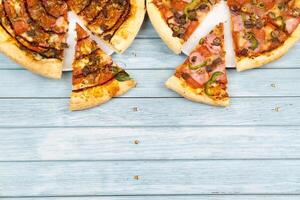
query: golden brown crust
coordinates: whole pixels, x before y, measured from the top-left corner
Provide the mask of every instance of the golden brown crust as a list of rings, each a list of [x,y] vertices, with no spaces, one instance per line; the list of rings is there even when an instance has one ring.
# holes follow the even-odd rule
[[[99,86],[83,90],[84,91],[76,92],[72,92],[71,97],[70,106],[70,110],[74,111],[88,109],[105,103],[111,99],[112,97],[121,96],[132,88],[135,87],[136,84],[134,80],[130,80],[122,82],[120,82],[114,79],[114,80],[104,85]]]
[[[16,62],[20,64],[25,68],[35,73],[49,78],[60,79],[62,75],[62,71],[63,65],[61,60],[55,59],[45,59],[38,60],[34,59],[33,55],[25,51],[20,49],[15,39],[8,35],[5,30],[4,31],[2,27],[0,27],[0,51],[12,59]]]
[[[183,40],[175,37],[173,37],[173,31],[169,27],[163,18],[158,8],[152,2],[152,0],[147,0],[147,12],[153,26],[162,39],[166,44],[174,53],[179,54],[181,53],[183,44],[184,42]]]
[[[210,105],[216,106],[225,107],[229,106],[229,98],[226,98],[222,100],[215,100],[211,98],[202,92],[199,94],[196,93],[194,89],[190,88],[185,81],[182,80],[175,76],[172,76],[172,77],[168,79],[166,83],[166,87],[176,92],[182,96],[192,101],[197,102],[204,103]]]
[[[139,31],[144,20],[145,14],[146,13],[145,6],[145,2],[142,0],[130,0],[131,8],[129,15],[129,17],[120,27],[111,39],[110,44],[118,53],[122,53],[130,46],[137,35]]]
[[[250,69],[257,68],[280,58],[287,53],[289,49],[293,47],[296,42],[300,39],[300,24],[288,39],[283,43],[283,45],[269,52],[263,54],[257,57],[251,58],[244,57],[240,59],[238,57],[237,60],[237,71],[242,71]]]

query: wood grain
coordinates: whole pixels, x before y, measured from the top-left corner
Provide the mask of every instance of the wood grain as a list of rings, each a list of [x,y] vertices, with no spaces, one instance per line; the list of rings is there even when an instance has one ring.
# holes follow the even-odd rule
[[[57,196],[64,195],[68,196],[85,195],[157,195],[180,194],[300,194],[300,184],[299,180],[300,174],[300,161],[291,160],[281,161],[272,160],[264,161],[229,161],[219,160],[217,161],[151,161],[121,162],[117,161],[99,162],[31,162],[12,162],[1,163],[0,167],[1,183],[0,192],[1,196],[35,196],[45,195],[52,196]]]
[[[300,112],[300,98],[291,98],[286,97],[282,98],[244,98],[232,99],[232,105],[227,108],[217,108],[188,101],[182,98],[135,98],[115,99],[104,105],[94,109],[78,112],[70,112],[68,109],[68,99],[0,99],[0,119],[0,127],[64,127],[80,126],[84,127],[91,126],[105,127],[112,126],[153,126],[157,127],[162,126],[202,126],[239,125],[300,125],[300,120],[299,116]]]
[[[143,127],[141,128],[55,128],[0,129],[0,161],[36,161],[89,160],[148,160],[203,159],[300,159],[300,127],[215,127],[193,128]]]
[[[234,69],[230,70],[228,75],[230,80],[229,85],[230,93],[232,97],[250,97],[291,96],[300,96],[300,91],[298,88],[300,84],[300,69],[295,69],[291,70],[287,69],[263,69],[250,71],[243,73],[236,73]],[[58,81],[44,78],[37,76],[27,71],[19,70],[2,70],[0,74],[0,79],[3,86],[1,89],[0,97],[20,98],[41,97],[45,98],[49,97],[54,98],[69,97],[71,89],[71,73],[65,73],[63,79]],[[128,70],[131,75],[135,78],[138,83],[138,86],[122,97],[179,97],[177,94],[169,90],[164,86],[164,82],[170,77],[174,70]],[[254,81],[256,86],[253,86]],[[16,87],[19,90],[16,92]]]

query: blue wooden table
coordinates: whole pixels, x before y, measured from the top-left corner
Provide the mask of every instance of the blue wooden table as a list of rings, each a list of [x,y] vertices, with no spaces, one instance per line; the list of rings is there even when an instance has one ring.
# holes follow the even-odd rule
[[[19,200],[27,199],[60,200],[64,199],[115,200],[258,200],[264,199],[269,200],[300,200],[300,44],[296,45],[284,58],[263,68],[241,73],[237,73],[234,69],[229,69],[230,91],[232,98],[231,106],[227,108],[217,108],[189,102],[164,87],[164,82],[172,73],[175,67],[183,61],[185,57],[172,54],[158,37],[147,20],[133,46],[123,55],[114,55],[114,59],[125,66],[138,82],[138,87],[124,96],[95,109],[72,113],[68,109],[71,73],[65,73],[61,81],[50,80],[34,75],[2,56],[0,62],[0,197]]]

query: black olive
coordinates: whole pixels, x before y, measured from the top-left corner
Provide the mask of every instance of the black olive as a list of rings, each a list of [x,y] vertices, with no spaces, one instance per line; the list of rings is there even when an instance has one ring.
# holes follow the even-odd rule
[[[200,5],[199,8],[201,10],[203,10],[207,8],[208,6],[208,5],[204,3]]]
[[[221,39],[218,37],[216,37],[213,41],[212,45],[216,46],[220,46],[221,44]]]
[[[209,65],[205,67],[207,72],[209,73],[213,71],[213,67]]]
[[[253,25],[252,21],[248,20],[247,19],[244,23],[245,28],[250,29],[254,27],[254,23]]]
[[[182,78],[186,80],[186,79],[190,78],[190,75],[186,73],[182,73]]]
[[[247,56],[248,54],[248,49],[244,48],[238,53],[243,56]]]
[[[230,10],[234,12],[236,12],[240,10],[238,6],[236,5],[234,5],[230,7]]]
[[[261,20],[256,21],[256,25],[255,23],[256,27],[256,28],[260,29],[263,28],[264,24]]]
[[[214,66],[215,67],[221,63],[222,63],[222,59],[219,57],[220,58],[216,58],[214,61],[213,59],[212,66]]]

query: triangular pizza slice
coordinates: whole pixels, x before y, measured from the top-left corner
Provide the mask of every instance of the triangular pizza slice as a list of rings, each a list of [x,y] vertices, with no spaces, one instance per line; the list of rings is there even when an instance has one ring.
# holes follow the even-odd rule
[[[300,38],[300,0],[272,0],[274,1],[266,0],[257,1],[241,0],[228,0],[227,2],[230,9],[232,22],[232,31],[237,63],[237,70],[241,71],[262,66],[283,56]]]
[[[77,34],[77,42],[75,50],[75,59],[73,63],[72,90],[70,106],[70,110],[81,110],[94,107],[109,101],[113,97],[122,95],[132,88],[136,85],[135,81],[131,79],[128,73],[112,61],[112,58],[103,51],[84,29],[77,24],[76,28]]]
[[[175,73],[166,83],[167,87],[175,91],[184,97],[193,101],[218,106],[229,106],[229,98],[227,90],[227,86],[228,82],[227,77],[225,59],[224,30],[224,26],[222,23],[217,26],[205,37],[200,40],[199,43],[182,65],[177,68]]]
[[[66,35],[68,27],[67,13],[68,9],[67,4],[62,0],[50,0],[46,1],[40,0],[2,0],[0,3],[0,51],[17,62],[33,72],[51,78],[61,78],[62,73],[64,50],[68,45],[66,43]]]
[[[183,44],[187,41],[192,34],[212,9],[212,8],[222,1],[219,0],[147,0],[147,9],[149,17],[154,27],[164,41],[173,52],[177,54],[181,53]]]
[[[90,31],[97,35],[105,42],[115,50],[119,53],[123,52],[130,46],[137,34],[143,22],[146,10],[145,9],[145,4],[144,0],[67,0],[68,5],[75,13],[81,17]]]

